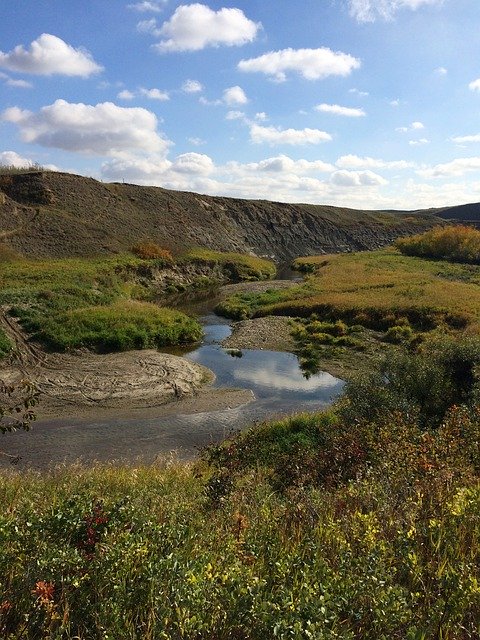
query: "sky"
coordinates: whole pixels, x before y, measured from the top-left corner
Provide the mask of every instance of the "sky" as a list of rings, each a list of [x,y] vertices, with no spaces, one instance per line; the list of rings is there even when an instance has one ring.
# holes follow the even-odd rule
[[[476,0],[230,0],[192,2],[157,0],[0,0],[0,164],[22,166],[33,164],[92,177],[108,182],[126,182],[215,195],[344,206],[367,209],[417,209],[480,201],[480,2]]]

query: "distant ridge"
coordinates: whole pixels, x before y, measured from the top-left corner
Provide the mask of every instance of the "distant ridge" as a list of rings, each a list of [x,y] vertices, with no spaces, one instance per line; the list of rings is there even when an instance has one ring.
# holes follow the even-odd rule
[[[150,239],[175,252],[193,246],[203,246],[218,250],[240,251],[270,256],[280,262],[301,255],[338,252],[376,248],[391,243],[396,237],[419,232],[441,222],[432,211],[421,212],[366,211],[319,205],[294,204],[220,197],[119,183],[106,184],[93,179],[67,173],[38,171],[26,173],[0,175],[0,234],[0,239],[22,255],[44,257],[85,256],[126,251],[139,241]],[[442,210],[442,216],[448,212],[451,208]]]

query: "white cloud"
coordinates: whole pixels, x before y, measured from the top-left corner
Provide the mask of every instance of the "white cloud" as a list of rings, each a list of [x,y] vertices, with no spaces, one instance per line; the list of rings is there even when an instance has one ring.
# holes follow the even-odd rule
[[[373,22],[378,18],[386,20],[390,20],[394,18],[396,12],[401,9],[407,8],[415,10],[424,5],[438,5],[442,4],[443,0],[348,0],[350,15],[359,22]]]
[[[352,187],[375,186],[388,184],[388,181],[381,176],[369,170],[361,171],[355,171],[339,170],[332,174],[331,179],[332,184],[343,187]]]
[[[285,81],[287,72],[295,72],[310,80],[322,79],[332,75],[347,76],[355,69],[360,67],[360,60],[348,54],[333,51],[328,48],[323,47],[315,49],[294,49],[290,48],[267,53],[259,57],[240,61],[237,68],[244,72],[260,72],[279,82]]]
[[[451,177],[455,177],[462,176],[466,173],[480,170],[480,157],[468,157],[466,158],[459,158],[447,163],[439,164],[429,168],[424,168],[417,171],[418,174],[426,178]]]
[[[473,91],[480,91],[480,78],[477,79],[469,83],[469,89]]]
[[[197,51],[207,47],[230,46],[239,46],[253,41],[256,37],[261,25],[252,21],[246,17],[242,10],[235,8],[225,8],[215,11],[200,3],[178,6],[172,17],[159,28],[148,29],[156,35],[163,38],[154,48],[161,53],[176,51]]]
[[[69,103],[64,100],[57,100],[52,105],[46,106],[36,113],[13,107],[6,110],[0,115],[2,120],[17,124],[23,141],[74,152],[98,155],[124,157],[131,153],[165,153],[171,144],[157,132],[158,118],[151,112],[142,108],[128,108],[120,107],[110,102],[101,103],[94,106],[81,103],[75,104]]]
[[[259,112],[255,114],[255,120],[263,122],[268,120],[268,117],[266,113],[264,112]]]
[[[452,141],[457,144],[474,143],[480,142],[480,134],[474,134],[476,135],[456,136],[451,138],[451,142]]]
[[[257,144],[266,143],[272,145],[279,145],[283,144],[294,145],[316,144],[327,141],[332,139],[331,135],[321,130],[308,128],[302,129],[283,129],[272,126],[266,127],[256,124],[251,124],[250,129],[250,138],[253,143]]]
[[[256,173],[260,172],[273,173],[287,173],[300,175],[313,172],[331,172],[335,171],[335,166],[320,160],[315,161],[299,160],[294,160],[284,154],[278,156],[266,159],[259,162],[243,164],[235,162],[227,163],[227,167],[230,172],[238,175],[247,172]]]
[[[193,152],[183,154],[179,155],[171,165],[171,170],[174,171],[185,174],[193,174],[208,175],[214,171],[214,164],[211,158],[206,155]]]
[[[138,2],[127,5],[127,8],[135,10],[141,12],[151,12],[158,13],[162,11],[165,5],[168,0],[144,0],[139,2]]]
[[[399,170],[411,168],[415,166],[414,163],[403,160],[395,161],[385,161],[381,159],[375,159],[371,157],[361,157],[351,154],[349,155],[341,156],[336,162],[337,167],[344,169],[384,169]]]
[[[187,141],[195,146],[200,146],[206,144],[206,141],[201,138],[197,137],[190,137],[186,139],[188,140]]]
[[[6,85],[17,88],[26,88],[24,89],[32,88],[33,86],[30,82],[20,79],[16,79],[8,78],[10,79],[6,80]]]
[[[225,117],[226,120],[244,120],[245,118],[245,113],[241,111],[233,110],[229,111],[228,111]]]
[[[199,81],[195,80],[188,79],[183,83],[182,87],[182,91],[186,93],[198,93],[202,91],[203,90],[203,86]]]
[[[149,89],[141,88],[134,92],[126,89],[121,91],[117,94],[117,98],[128,101],[132,100],[136,97],[145,97],[152,100],[165,101],[171,100],[168,92],[155,88]]]
[[[117,94],[117,98],[121,99],[122,100],[132,100],[135,96],[135,94],[129,90],[122,90]]]
[[[411,131],[416,131],[421,130],[425,128],[425,126],[422,122],[418,121],[414,121],[416,122],[412,122],[409,126],[396,127],[395,131],[405,133]]]
[[[448,70],[444,67],[440,66],[434,70],[434,74],[441,77],[444,76],[445,76],[448,74]]]
[[[5,151],[0,153],[0,166],[11,166],[19,168],[27,167],[31,167],[37,165],[37,163],[30,159],[21,156],[17,153],[13,151]],[[59,168],[52,164],[42,164],[41,166],[45,168],[56,172]]]
[[[162,91],[157,88],[148,89],[142,88],[138,91],[141,95],[153,100],[166,101],[170,99],[168,92]]]
[[[358,90],[357,88],[353,88],[349,90],[349,94],[350,93],[360,96],[358,97],[365,97],[369,96],[369,92]]]
[[[421,138],[417,140],[410,140],[409,143],[410,146],[419,146],[427,144],[429,144],[430,141],[426,138]]]
[[[88,77],[101,71],[102,67],[96,63],[88,52],[80,48],[76,49],[69,45],[61,39],[53,35],[45,33],[31,43],[29,50],[25,49],[23,45],[19,45],[8,53],[0,52],[0,66],[13,71],[39,75],[59,75]]]
[[[346,107],[334,104],[329,104],[323,103],[315,106],[315,110],[326,113],[347,117],[361,117],[366,115],[365,111],[360,108],[354,108]]]
[[[390,106],[394,107],[398,107],[400,104],[400,100],[396,99],[392,99],[394,100],[389,101]]]
[[[223,101],[226,105],[230,106],[239,105],[243,105],[248,103],[248,99],[245,93],[241,87],[237,85],[229,88],[225,89],[223,93]]]

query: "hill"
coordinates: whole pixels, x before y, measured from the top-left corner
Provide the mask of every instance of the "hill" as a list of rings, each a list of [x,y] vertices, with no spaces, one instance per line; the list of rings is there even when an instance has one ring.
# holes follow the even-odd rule
[[[288,204],[258,200],[246,200],[202,195],[159,188],[116,183],[106,184],[93,179],[67,173],[40,171],[0,175],[0,239],[21,254],[31,257],[52,257],[85,256],[124,251],[139,241],[150,239],[173,251],[180,251],[193,246],[271,256],[280,261],[301,255],[372,249],[391,243],[396,237],[420,232],[438,221],[431,211],[410,213],[406,212],[366,211],[318,205]]]

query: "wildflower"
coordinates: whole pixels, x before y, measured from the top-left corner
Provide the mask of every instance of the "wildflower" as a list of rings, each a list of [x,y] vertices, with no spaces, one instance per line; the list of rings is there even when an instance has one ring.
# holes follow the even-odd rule
[[[32,595],[35,595],[38,600],[42,603],[47,603],[53,601],[55,587],[53,583],[44,581],[37,581],[35,587],[32,591]]]

